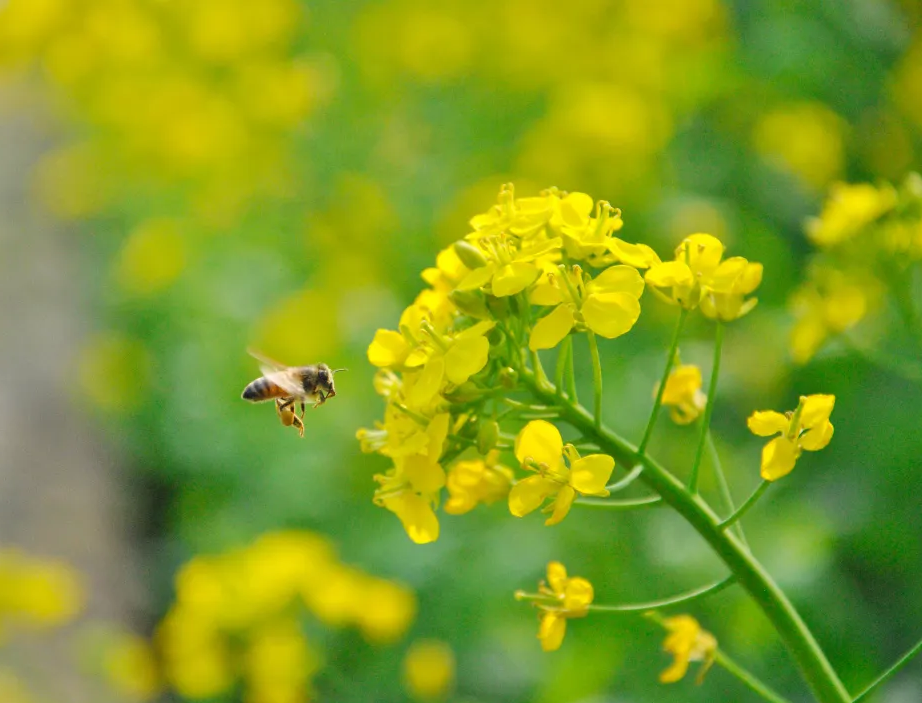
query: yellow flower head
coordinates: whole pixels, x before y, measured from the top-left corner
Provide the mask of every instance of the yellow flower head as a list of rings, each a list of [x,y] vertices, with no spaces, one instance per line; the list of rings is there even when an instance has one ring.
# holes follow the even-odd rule
[[[704,410],[707,398],[702,389],[702,377],[700,369],[693,365],[683,365],[674,369],[668,377],[662,398],[662,404],[669,407],[671,419],[678,424],[688,424],[694,421]]]
[[[552,512],[544,524],[552,526],[565,519],[577,494],[607,497],[610,493],[605,487],[615,466],[614,460],[608,455],[596,454],[581,458],[572,444],[564,446],[560,433],[554,425],[542,420],[536,420],[528,423],[518,435],[515,444],[515,455],[525,469],[534,471],[535,475],[518,482],[510,491],[508,500],[511,513],[519,518],[533,511],[549,498],[553,499],[544,512]]]
[[[445,699],[454,687],[455,671],[455,660],[453,651],[448,644],[435,640],[418,640],[411,645],[403,660],[403,678],[405,687],[412,698],[421,702]]]
[[[762,274],[762,264],[752,263],[741,257],[735,257],[722,261],[724,246],[718,239],[708,234],[693,234],[686,238],[676,249],[675,260],[654,265],[645,273],[645,280],[659,297],[669,303],[692,309],[700,306],[703,313],[708,317],[727,321],[739,318],[748,313],[757,304],[757,299],[745,297],[756,289],[761,282]],[[670,294],[666,294],[663,289],[670,289]]]
[[[802,397],[797,408],[784,414],[774,411],[756,411],[747,420],[748,428],[757,436],[770,436],[780,432],[780,436],[773,439],[763,447],[761,465],[761,477],[768,481],[773,481],[790,473],[803,450],[816,451],[826,447],[832,438],[834,429],[829,417],[834,407],[835,399],[833,395],[816,394]]]
[[[481,503],[490,504],[506,497],[512,485],[513,475],[510,469],[498,463],[498,451],[492,450],[485,459],[466,460],[460,461],[452,466],[448,473],[446,485],[450,496],[444,505],[445,513],[460,515],[468,512]]]
[[[830,247],[835,246],[855,236],[863,229],[896,206],[898,197],[895,189],[887,184],[877,187],[867,183],[855,184],[837,183],[832,186],[819,218],[814,218],[807,221],[806,226],[807,235],[814,244],[821,247]]]
[[[547,282],[538,284],[531,292],[530,301],[536,305],[556,306],[551,312],[536,323],[529,338],[529,346],[531,350],[549,349],[559,344],[574,327],[584,328],[610,339],[623,335],[633,327],[640,315],[639,299],[645,284],[636,269],[630,266],[619,265],[607,268],[593,279],[584,275],[581,267],[560,268],[560,275],[549,274]]]
[[[538,636],[543,650],[548,652],[558,650],[564,638],[568,619],[585,617],[594,597],[593,587],[589,581],[580,577],[568,577],[565,566],[559,562],[553,561],[548,564],[546,583],[542,581],[539,585],[539,595],[533,599],[533,603],[541,612]],[[525,594],[516,594],[520,597]]]
[[[669,632],[663,644],[663,649],[674,657],[673,663],[659,675],[660,682],[665,683],[677,682],[684,677],[691,661],[704,661],[698,676],[699,684],[715,659],[717,652],[717,640],[712,634],[702,629],[699,623],[690,615],[680,615],[665,619],[664,624]]]

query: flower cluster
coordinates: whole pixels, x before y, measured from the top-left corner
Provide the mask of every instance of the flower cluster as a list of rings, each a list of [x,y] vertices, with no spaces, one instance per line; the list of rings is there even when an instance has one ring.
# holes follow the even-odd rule
[[[372,643],[388,643],[402,636],[416,615],[415,595],[404,586],[372,576],[339,562],[331,545],[324,538],[308,532],[290,531],[265,534],[248,546],[214,556],[198,556],[186,564],[176,576],[176,601],[159,625],[155,640],[162,659],[166,682],[180,694],[191,699],[217,696],[242,683],[249,701],[303,700],[309,695],[311,679],[321,665],[320,646],[307,638],[301,623],[304,609],[328,627],[354,626]]]
[[[922,178],[917,174],[910,174],[899,189],[885,182],[879,185],[838,183],[833,186],[819,216],[808,220],[805,227],[808,239],[818,248],[804,281],[791,297],[791,306],[796,319],[791,335],[791,354],[796,363],[807,363],[829,339],[846,334],[872,313],[880,309],[886,291],[890,292],[898,309],[904,309],[911,296],[911,268],[922,259]]]
[[[623,226],[621,212],[604,201],[595,203],[587,194],[548,189],[536,197],[516,198],[512,185],[504,185],[494,207],[470,220],[472,232],[437,255],[436,266],[422,273],[428,286],[401,315],[397,329],[379,329],[368,349],[368,360],[379,369],[374,386],[387,403],[382,422],[357,432],[363,451],[381,453],[393,466],[376,477],[375,503],[398,515],[412,541],[425,544],[438,538],[440,528],[436,512],[444,487],[450,492],[445,511],[456,515],[509,496],[510,512],[521,517],[550,499],[548,525],[562,521],[577,495],[603,496],[615,463],[603,455],[581,456],[550,423],[536,421],[526,425],[513,396],[542,374],[539,352],[556,348],[559,366],[567,358],[570,337],[585,334],[594,346],[596,336],[611,339],[627,334],[639,320],[645,283],[670,303],[700,309],[707,317],[730,321],[748,312],[756,303],[749,296],[761,281],[762,266],[738,257],[723,260],[724,246],[706,233],[690,236],[677,247],[675,261],[663,263],[651,247],[617,238]],[[535,474],[516,483],[515,475],[502,461],[512,453],[521,469]],[[683,414],[687,416],[701,399],[693,393]],[[518,423],[515,435],[504,433],[500,423]]]

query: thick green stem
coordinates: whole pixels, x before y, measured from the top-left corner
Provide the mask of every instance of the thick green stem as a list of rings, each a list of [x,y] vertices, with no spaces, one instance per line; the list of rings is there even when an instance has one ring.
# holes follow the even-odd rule
[[[706,443],[706,439],[709,429],[716,395],[724,330],[723,322],[717,321],[716,326],[712,368],[706,405],[702,424],[699,435],[699,439],[693,464],[688,483],[689,489],[692,493],[696,493],[700,467]]]
[[[564,385],[564,379],[566,372],[566,368],[569,362],[572,358],[572,336],[567,335],[562,342],[558,353],[555,376],[555,383],[558,393],[565,394]]]
[[[643,455],[652,435],[662,403],[663,396],[668,379],[675,361],[680,336],[688,315],[688,309],[682,308],[675,327],[661,380],[658,387],[653,407],[638,450]]]
[[[738,664],[721,650],[717,651],[714,662],[740,681],[752,691],[771,703],[789,703],[789,701],[776,693],[751,673]]]
[[[663,499],[659,496],[650,496],[645,498],[614,500],[586,497],[577,499],[574,504],[588,507],[615,510],[627,511],[642,508],[652,507],[663,503]]]
[[[902,657],[856,696],[853,703],[858,703],[870,695],[882,684],[888,680],[896,673],[916,655],[922,652],[922,641],[919,641]]]
[[[596,428],[601,427],[602,407],[602,399],[603,385],[601,364],[597,341],[593,332],[589,330],[588,335],[589,346],[592,359],[593,371],[594,403],[594,423]]]
[[[588,438],[592,438],[601,449],[623,465],[632,466],[642,462],[646,468],[639,478],[653,489],[703,537],[765,614],[787,647],[817,699],[822,703],[851,703],[850,697],[810,631],[793,606],[771,577],[736,536],[720,529],[720,519],[700,496],[690,493],[676,477],[652,458],[640,454],[634,446],[604,426],[596,428],[594,419],[582,406],[564,403],[560,407],[561,418]],[[541,402],[554,403],[557,399],[555,390],[549,385],[538,383],[534,375],[525,371],[521,377]]]

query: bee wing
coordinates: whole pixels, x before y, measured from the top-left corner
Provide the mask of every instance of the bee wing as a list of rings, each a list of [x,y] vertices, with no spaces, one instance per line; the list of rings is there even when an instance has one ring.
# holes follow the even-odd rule
[[[260,369],[265,376],[268,376],[273,373],[283,371],[290,367],[262,354],[250,348],[246,350],[250,356],[257,360],[260,364]]]
[[[267,380],[281,388],[288,394],[295,397],[299,397],[304,395],[304,388],[299,377],[292,373],[293,369],[274,370],[263,367],[264,376]]]

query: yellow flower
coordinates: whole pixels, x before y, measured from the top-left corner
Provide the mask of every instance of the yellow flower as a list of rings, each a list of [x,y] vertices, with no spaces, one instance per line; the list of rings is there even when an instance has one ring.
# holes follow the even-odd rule
[[[406,477],[402,473],[398,466],[384,474],[373,477],[381,485],[375,492],[373,500],[375,504],[385,508],[397,515],[411,540],[418,544],[425,544],[437,540],[439,536],[439,523],[433,508],[437,495],[431,494],[423,495],[413,489]]]
[[[593,587],[589,581],[580,577],[568,578],[566,569],[562,563],[554,561],[548,564],[547,573],[547,582],[542,582],[539,586],[540,597],[534,600],[534,605],[542,611],[538,635],[543,650],[547,652],[556,651],[561,645],[564,638],[568,619],[585,617],[588,613],[588,608],[594,597]]]
[[[671,419],[678,424],[688,424],[694,421],[705,408],[707,397],[702,391],[702,377],[700,369],[693,365],[683,365],[674,369],[668,377],[662,398],[662,404],[669,407]]]
[[[898,197],[895,189],[887,183],[878,187],[865,183],[855,184],[837,183],[832,186],[819,218],[813,218],[807,221],[806,226],[807,235],[814,244],[821,247],[835,246],[857,235],[860,231],[896,206]]]
[[[619,265],[607,268],[592,280],[584,276],[580,266],[573,266],[568,270],[562,267],[560,277],[549,273],[547,282],[537,285],[531,293],[530,300],[533,304],[557,307],[536,323],[530,335],[529,346],[531,350],[549,349],[559,344],[574,327],[578,326],[610,339],[625,334],[633,327],[640,315],[639,299],[643,291],[644,283],[637,270],[630,266]]]
[[[319,669],[321,663],[319,655],[306,639],[299,622],[292,616],[282,616],[267,622],[261,622],[254,631],[247,633],[249,640],[242,658],[242,671],[247,691],[246,700],[263,701],[300,701],[308,698],[309,681]]]
[[[799,406],[792,412],[782,413],[774,411],[756,411],[747,420],[748,428],[758,436],[770,436],[777,433],[782,435],[773,439],[763,447],[761,465],[761,477],[768,481],[773,481],[790,473],[803,450],[816,451],[827,446],[833,435],[834,428],[829,420],[836,398],[832,395],[817,395],[801,396]]]
[[[444,506],[445,512],[456,515],[467,513],[480,503],[489,504],[506,497],[510,490],[513,480],[513,475],[510,469],[498,463],[499,452],[493,450],[483,459],[465,460],[455,463],[449,470],[446,484],[450,496]]]
[[[716,638],[710,633],[702,629],[699,623],[690,615],[681,615],[664,619],[664,624],[670,634],[665,638],[663,649],[674,657],[674,663],[660,674],[660,683],[675,683],[684,677],[691,661],[704,661],[698,676],[699,684],[716,658],[718,644]]]
[[[577,494],[606,497],[610,494],[605,488],[616,463],[609,455],[595,454],[582,458],[571,444],[564,446],[559,432],[555,426],[543,420],[536,420],[528,423],[519,434],[515,443],[515,455],[525,469],[533,470],[537,474],[524,479],[513,486],[509,494],[509,506],[511,514],[521,517],[535,510],[548,498],[553,497],[553,501],[544,511],[553,513],[544,523],[548,525],[557,524],[565,518]],[[569,468],[564,460],[564,455],[569,463]]]
[[[451,647],[446,643],[435,640],[418,640],[411,645],[403,660],[403,679],[405,687],[412,698],[423,701],[445,699],[454,687],[455,669],[455,660]]]
[[[142,638],[132,633],[113,633],[113,637],[103,654],[103,662],[104,676],[112,687],[129,700],[144,701],[154,698],[161,691],[160,677],[155,656],[149,643]]]
[[[676,249],[675,260],[654,265],[645,273],[645,279],[655,294],[666,302],[690,309],[700,306],[706,316],[723,320],[732,320],[747,314],[757,303],[756,299],[744,299],[757,288],[762,279],[762,264],[751,263],[740,256],[721,261],[725,246],[712,235],[699,233],[688,236]],[[669,296],[662,289],[671,289]]]
[[[8,618],[37,627],[54,627],[68,622],[82,609],[85,599],[84,589],[79,574],[64,562],[35,558],[15,548],[0,549],[0,626]]]

